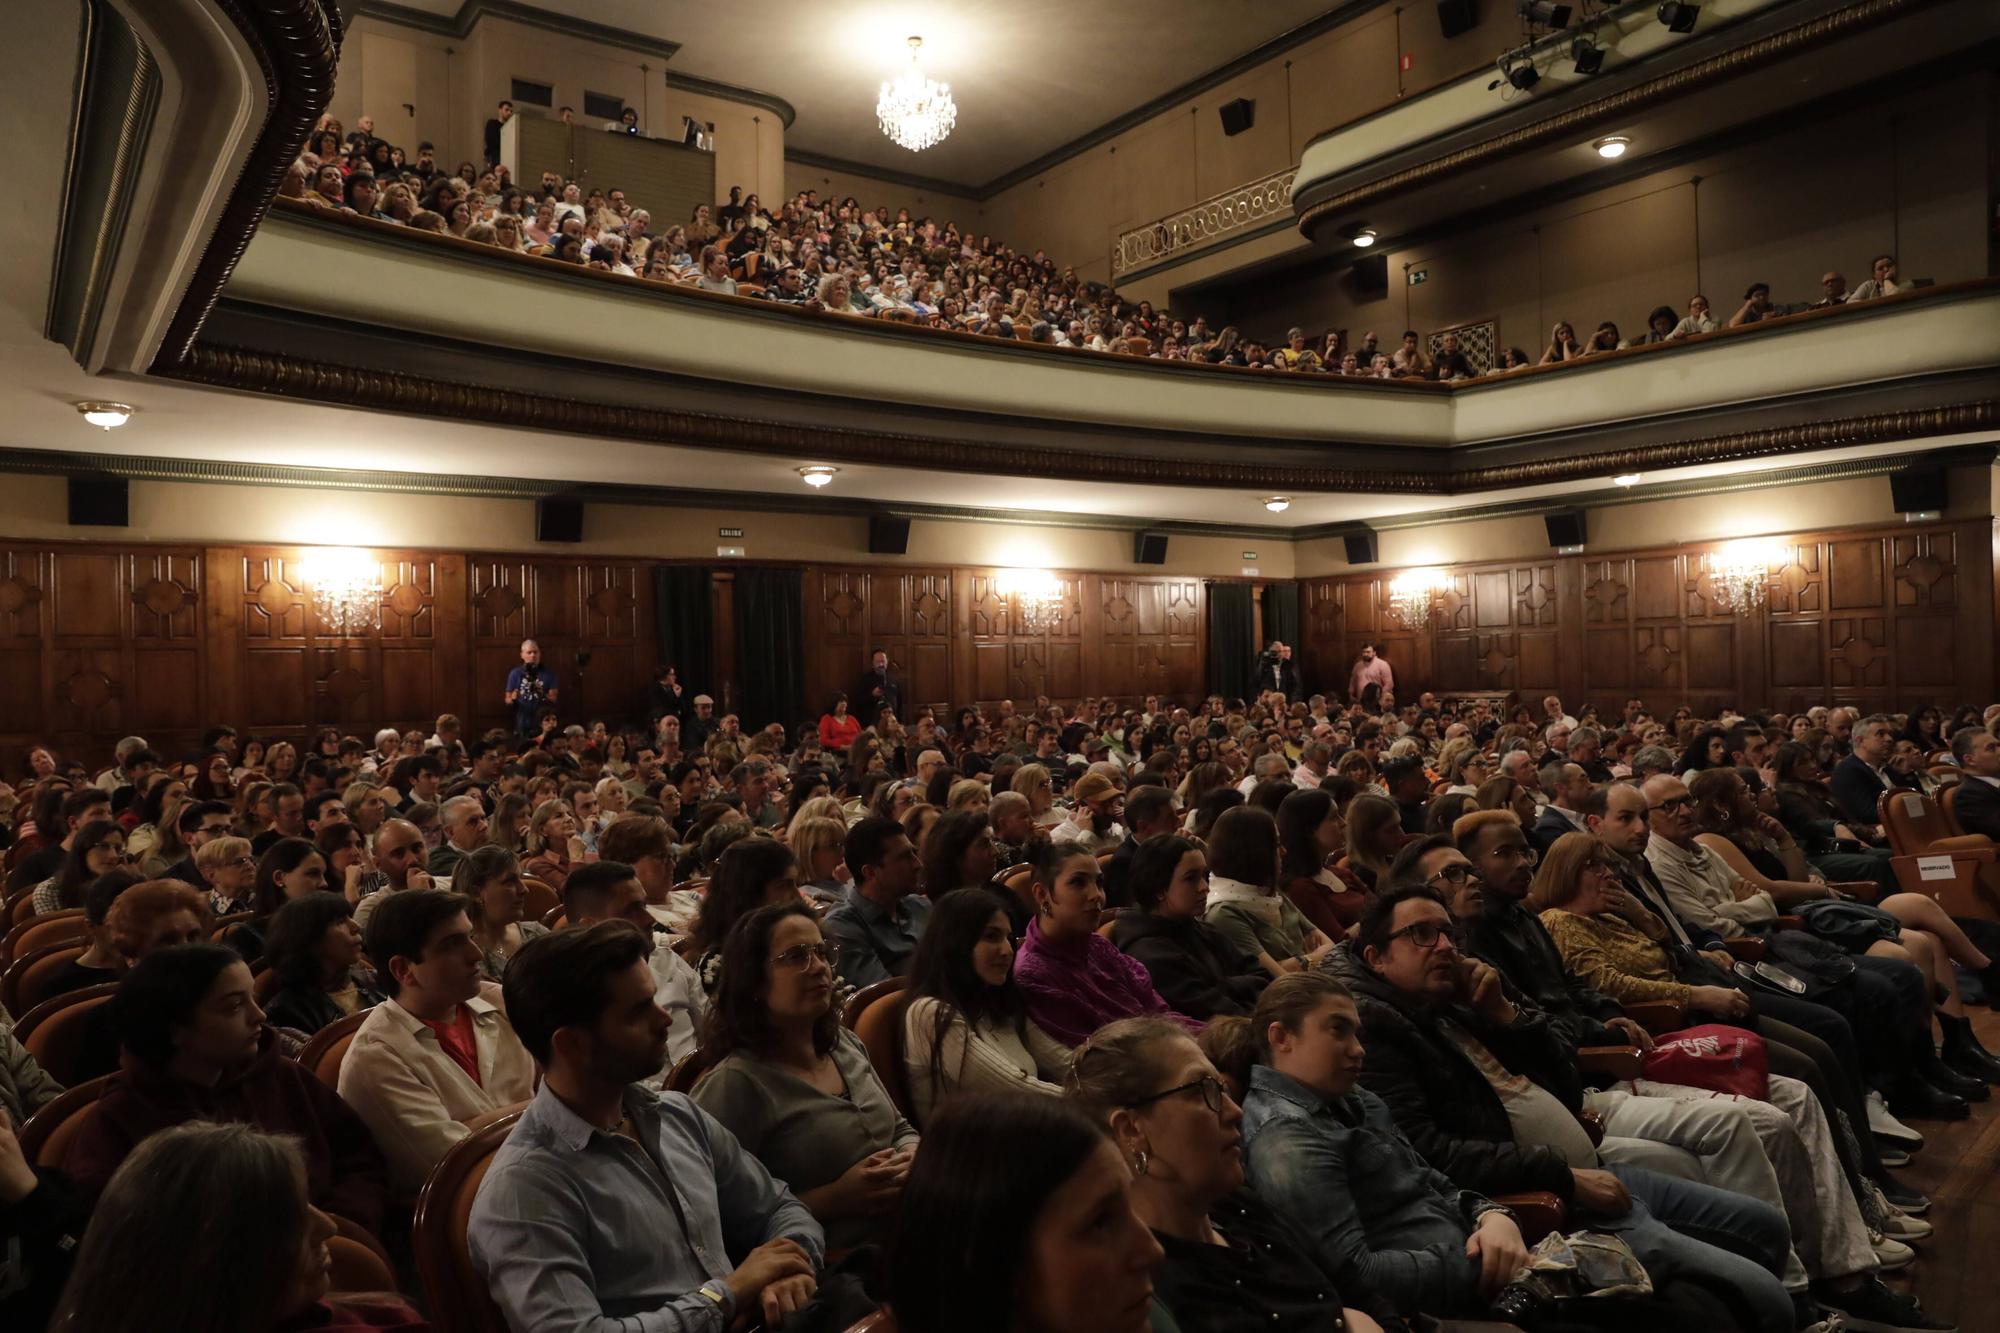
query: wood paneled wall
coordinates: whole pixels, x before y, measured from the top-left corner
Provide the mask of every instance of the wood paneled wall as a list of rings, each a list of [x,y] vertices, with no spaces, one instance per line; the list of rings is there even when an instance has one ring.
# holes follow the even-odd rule
[[[46,741],[91,763],[107,758],[118,736],[137,732],[171,755],[188,750],[207,726],[225,721],[252,735],[302,738],[324,724],[363,734],[377,725],[429,726],[440,712],[457,712],[473,731],[512,724],[502,687],[524,637],[535,637],[561,680],[564,719],[624,719],[639,712],[657,655],[651,561],[375,548],[383,592],[380,629],[346,637],[330,631],[313,606],[299,548],[0,542],[0,772],[17,774],[27,745]],[[875,647],[885,648],[910,683],[909,701],[937,706],[1035,697],[1198,695],[1204,687],[1205,591],[1196,578],[1063,573],[1064,607],[1051,623],[1030,629],[991,568],[815,566],[805,568],[808,706],[815,718],[834,690],[853,687]],[[721,569],[714,584],[718,680],[688,682],[727,701],[737,669],[729,573]]]
[[[1430,624],[1413,632],[1387,609],[1391,569],[1307,580],[1302,589],[1303,653],[1308,688],[1342,691],[1362,643],[1373,641],[1394,666],[1403,698],[1420,691],[1516,690],[1529,699],[1548,693],[1614,710],[1634,694],[1658,710],[1686,704],[1704,716],[1723,705],[1785,709],[1835,702],[1894,709],[1922,701],[1988,703],[1994,695],[1994,525],[1982,520],[1796,535],[1777,538],[1784,554],[1763,607],[1740,616],[1716,605],[1706,567],[1716,543],[1620,553],[1549,557],[1449,567],[1442,601]]]

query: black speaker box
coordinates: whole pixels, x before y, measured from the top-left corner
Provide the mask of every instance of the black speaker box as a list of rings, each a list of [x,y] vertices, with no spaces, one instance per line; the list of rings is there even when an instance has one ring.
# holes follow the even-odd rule
[[[1254,124],[1255,104],[1251,99],[1239,98],[1219,106],[1221,125],[1226,136],[1234,136],[1248,130]]]
[[[73,477],[68,480],[67,522],[73,526],[100,526],[123,527],[129,525],[129,485],[125,479],[110,477]]]
[[[1948,504],[1948,482],[1946,469],[1939,467],[1907,467],[1889,475],[1894,507],[1898,513],[1944,510]]]
[[[890,515],[872,515],[869,520],[868,550],[870,554],[906,555],[911,519]]]
[[[1448,39],[1462,35],[1477,26],[1478,18],[1476,0],[1438,0],[1438,14],[1442,35]]]
[[[1372,530],[1365,530],[1359,533],[1351,533],[1344,536],[1346,558],[1349,565],[1372,564],[1378,560],[1378,535]]]
[[[1156,565],[1165,564],[1169,536],[1165,533],[1152,531],[1141,531],[1135,534],[1134,545],[1134,563]]]
[[[1545,525],[1549,542],[1552,547],[1580,546],[1586,543],[1586,513],[1582,510],[1566,510],[1545,515]]]
[[[1365,255],[1354,262],[1350,271],[1350,286],[1357,297],[1365,299],[1379,299],[1386,296],[1388,291],[1388,256],[1384,254]]]
[[[576,543],[583,539],[584,503],[579,500],[560,497],[547,497],[536,501],[536,540],[540,542],[559,543]]]

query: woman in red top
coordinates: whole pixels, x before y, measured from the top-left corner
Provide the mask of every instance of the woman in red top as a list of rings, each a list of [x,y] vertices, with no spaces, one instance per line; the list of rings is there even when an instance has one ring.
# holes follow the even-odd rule
[[[859,735],[862,729],[859,720],[849,714],[847,695],[836,694],[828,710],[819,721],[819,734],[822,746],[830,751],[845,751]]]
[[[1330,939],[1341,939],[1357,920],[1370,895],[1365,883],[1357,876],[1334,867],[1335,860],[1346,844],[1346,826],[1332,795],[1317,788],[1301,789],[1285,796],[1276,814],[1281,857],[1279,879],[1287,897],[1312,924]]]

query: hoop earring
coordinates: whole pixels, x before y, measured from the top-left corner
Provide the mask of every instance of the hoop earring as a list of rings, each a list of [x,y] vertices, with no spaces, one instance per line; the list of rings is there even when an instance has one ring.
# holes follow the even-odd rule
[[[1149,1156],[1144,1150],[1135,1153],[1133,1165],[1134,1174],[1138,1176],[1144,1176],[1148,1174]]]

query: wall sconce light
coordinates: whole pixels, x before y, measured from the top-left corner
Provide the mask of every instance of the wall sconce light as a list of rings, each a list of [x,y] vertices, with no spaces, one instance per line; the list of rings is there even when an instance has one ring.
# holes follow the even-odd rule
[[[302,560],[300,572],[322,625],[338,637],[351,637],[379,628],[382,596],[380,565],[365,552],[355,548],[310,548]]]

